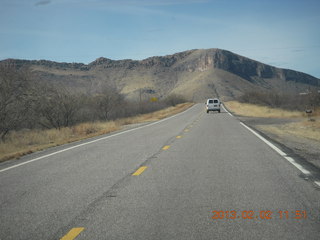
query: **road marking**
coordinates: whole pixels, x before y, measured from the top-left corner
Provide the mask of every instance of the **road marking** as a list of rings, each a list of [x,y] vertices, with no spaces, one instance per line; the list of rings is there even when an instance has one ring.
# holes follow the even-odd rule
[[[279,154],[282,156],[287,156],[285,155],[287,154],[282,151],[277,147],[263,137],[259,134],[257,133],[253,130],[241,122],[239,123],[246,128],[259,138],[268,145]]]
[[[320,181],[314,181],[316,185],[317,184],[320,188]]]
[[[176,136],[177,139],[179,139],[183,137],[179,135],[180,136]]]
[[[147,167],[145,166],[141,166],[143,167],[140,167],[137,171],[132,174],[132,176],[138,176],[139,175],[143,172],[144,172]]]
[[[311,173],[303,168],[300,164],[296,163],[296,162],[293,158],[285,156],[283,157],[297,168],[304,174],[308,175],[311,174]]]
[[[61,240],[72,240],[76,238],[84,229],[85,228],[72,228],[65,236],[60,239]]]
[[[195,107],[197,105],[194,105],[186,110],[173,116],[160,120],[156,122],[152,123],[142,126],[128,130],[111,135],[97,139],[83,143],[54,152],[28,161],[14,165],[10,167],[5,168],[0,170],[0,173],[23,165],[37,161],[54,155],[67,151],[80,147],[97,142],[104,140],[121,135],[127,133],[142,129],[143,128],[149,127],[163,122],[181,115],[185,113]]]
[[[189,132],[189,129],[185,129],[184,132]]]
[[[161,149],[166,150],[170,148],[170,145],[167,145],[165,146]]]
[[[223,103],[222,105],[223,109],[231,116],[234,116],[224,107]]]
[[[259,134],[241,122],[239,123],[246,128],[256,136],[259,138],[280,155],[293,165],[298,169],[304,174],[308,175],[312,174],[309,171],[304,168],[299,164],[292,158],[288,156],[287,155],[287,154],[282,151],[277,147],[269,141],[267,140]]]

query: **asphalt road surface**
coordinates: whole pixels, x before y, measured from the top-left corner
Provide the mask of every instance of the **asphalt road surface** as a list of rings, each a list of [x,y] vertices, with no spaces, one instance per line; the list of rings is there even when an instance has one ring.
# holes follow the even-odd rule
[[[0,239],[26,239],[31,240],[42,239],[92,239],[240,239],[320,239],[320,190],[319,173],[296,161],[285,153],[257,136],[227,112],[206,114],[201,103],[184,112],[159,122],[81,142],[66,145],[29,155],[18,160],[7,162],[0,164]]]

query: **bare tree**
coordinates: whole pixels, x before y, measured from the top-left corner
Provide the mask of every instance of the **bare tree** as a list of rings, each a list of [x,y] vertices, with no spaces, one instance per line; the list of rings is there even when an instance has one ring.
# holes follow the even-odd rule
[[[10,131],[15,130],[21,128],[22,123],[26,120],[28,114],[27,114],[31,106],[30,101],[31,99],[28,92],[29,84],[28,78],[28,74],[27,70],[18,70],[13,66],[9,66],[1,65],[0,68],[0,136],[2,141],[5,141],[5,137]]]
[[[70,93],[67,89],[56,89],[51,87],[47,87],[42,93],[39,99],[39,112],[41,117],[40,122],[41,125],[47,128],[54,128],[59,129],[62,127],[67,127],[73,125],[76,121],[75,117],[77,112],[80,108],[79,98],[75,95]]]
[[[109,120],[117,117],[116,110],[119,107],[123,100],[122,96],[117,92],[113,89],[105,87],[102,90],[95,98],[97,104],[98,110],[98,114],[100,117],[100,119],[107,120]]]

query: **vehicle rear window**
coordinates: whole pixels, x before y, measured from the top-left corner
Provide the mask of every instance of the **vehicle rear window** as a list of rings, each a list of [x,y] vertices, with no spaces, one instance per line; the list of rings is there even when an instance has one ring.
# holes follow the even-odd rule
[[[214,103],[219,103],[219,101],[218,100],[214,100]]]
[[[211,104],[213,103],[213,100],[209,100],[208,103]]]

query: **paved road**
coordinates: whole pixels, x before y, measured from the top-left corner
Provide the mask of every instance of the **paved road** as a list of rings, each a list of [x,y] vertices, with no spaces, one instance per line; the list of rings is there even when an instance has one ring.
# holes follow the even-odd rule
[[[183,113],[160,122],[111,135],[55,148],[27,156],[17,161],[6,162],[0,165],[0,239],[153,239],[320,239],[320,192],[316,182],[317,172],[306,169],[304,174],[277,152],[256,136],[235,118],[227,113],[206,114],[202,105],[197,105]]]

